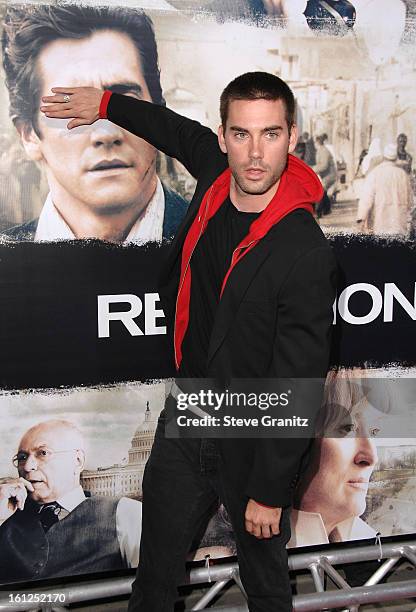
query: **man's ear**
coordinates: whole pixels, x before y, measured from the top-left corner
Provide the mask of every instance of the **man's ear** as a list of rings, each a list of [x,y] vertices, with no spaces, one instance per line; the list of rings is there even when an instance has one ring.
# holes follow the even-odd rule
[[[222,152],[226,154],[227,154],[227,150],[224,135],[224,129],[222,125],[223,124],[221,124],[218,129],[218,138],[219,146]]]
[[[83,449],[77,449],[76,452],[76,456],[77,468],[76,473],[79,474],[83,471],[85,464],[85,453]]]
[[[41,149],[41,143],[40,139],[34,130],[32,126],[25,124],[20,123],[16,124],[16,128],[20,136],[22,145],[29,159],[33,161],[39,162],[43,160],[43,155]]]
[[[289,145],[288,152],[291,153],[295,150],[298,138],[298,129],[296,124],[293,124],[290,130],[289,141]]]

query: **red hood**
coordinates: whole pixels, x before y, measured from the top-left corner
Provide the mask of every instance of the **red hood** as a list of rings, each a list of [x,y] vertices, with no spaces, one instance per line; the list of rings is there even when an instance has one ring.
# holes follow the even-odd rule
[[[319,179],[311,168],[293,155],[289,155],[287,165],[281,177],[277,191],[268,205],[257,219],[251,224],[249,233],[235,249],[231,260],[231,264],[224,278],[221,290],[221,297],[230,274],[235,266],[248,252],[254,248],[259,240],[265,236],[272,226],[279,222],[282,218],[295,209],[304,208],[313,214],[313,203],[321,201],[323,194],[323,189]],[[182,358],[181,346],[189,321],[189,306],[191,283],[190,259],[200,237],[205,230],[210,219],[214,216],[229,194],[231,177],[231,172],[228,167],[214,182],[203,198],[197,215],[192,224],[185,239],[182,251],[181,273],[176,308],[174,337],[176,365],[178,369]]]
[[[323,189],[319,178],[311,168],[293,155],[289,155],[287,165],[281,177],[277,192],[258,218],[251,224],[249,233],[236,248],[232,258],[230,267],[224,279],[221,291],[222,295],[229,276],[235,264],[253,248],[261,238],[265,236],[272,226],[279,222],[286,215],[296,209],[303,208],[313,214],[313,204],[320,201],[323,196]]]
[[[312,169],[305,163],[293,155],[289,155],[287,166],[281,177],[278,189],[275,195],[259,217],[252,224],[248,235],[243,242],[260,239],[268,232],[270,228],[284,216],[293,210],[299,208],[305,208],[312,212],[312,205],[320,201],[323,196],[323,190],[322,185],[318,177]]]

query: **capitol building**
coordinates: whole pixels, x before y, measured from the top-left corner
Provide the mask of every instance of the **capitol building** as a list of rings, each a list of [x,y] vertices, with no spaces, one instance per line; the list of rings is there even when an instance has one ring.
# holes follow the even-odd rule
[[[131,445],[128,451],[128,457],[127,461],[107,467],[99,467],[94,470],[84,470],[81,475],[81,486],[92,495],[141,497],[142,493],[142,484],[144,468],[151,451],[157,424],[157,419],[151,411],[147,402],[144,420],[136,430],[131,441]]]

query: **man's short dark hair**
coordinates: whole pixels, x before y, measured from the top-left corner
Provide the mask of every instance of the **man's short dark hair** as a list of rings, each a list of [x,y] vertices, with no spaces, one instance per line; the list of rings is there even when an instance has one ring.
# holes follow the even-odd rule
[[[227,85],[220,97],[220,114],[222,126],[225,130],[230,102],[234,100],[255,100],[259,99],[272,100],[282,100],[285,106],[286,112],[286,119],[289,131],[295,122],[296,104],[294,96],[292,91],[285,81],[276,76],[269,73],[257,71],[258,72],[248,72],[237,77]]]
[[[164,104],[161,88],[157,49],[152,21],[143,11],[122,7],[101,7],[74,5],[53,6],[49,5],[34,5],[26,4],[8,8],[4,19],[2,37],[3,64],[10,101],[10,115],[14,123],[26,126],[32,126],[39,135],[37,125],[37,115],[40,102],[41,84],[37,67],[37,60],[40,53],[47,44],[53,41],[66,38],[78,40],[83,39],[101,30],[117,31],[128,35],[137,49],[141,62],[144,77],[153,102],[157,104]]]

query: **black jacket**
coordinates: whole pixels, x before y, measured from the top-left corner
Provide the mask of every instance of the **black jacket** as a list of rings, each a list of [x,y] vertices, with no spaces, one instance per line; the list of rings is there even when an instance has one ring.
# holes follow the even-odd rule
[[[221,379],[228,378],[308,377],[323,378],[327,373],[336,283],[336,265],[332,250],[311,214],[303,210],[295,210],[278,222],[232,272],[218,307],[209,347],[208,376]],[[182,244],[206,191],[227,166],[227,158],[219,149],[216,135],[209,129],[166,108],[117,94],[112,94],[107,111],[110,120],[148,141],[163,152],[179,160],[197,180],[195,192],[186,216],[174,240],[161,278],[160,291],[168,321],[173,322],[178,284]],[[308,439],[259,439],[219,440],[226,471],[233,482],[251,498],[270,506],[291,505],[293,489],[309,446]]]
[[[88,497],[64,518],[56,523],[45,533],[39,519],[39,506],[27,498],[23,511],[18,510],[0,526],[0,584],[52,578],[103,571],[112,571],[125,568],[126,564],[122,557],[117,533],[116,516],[119,499],[98,496]]]

